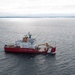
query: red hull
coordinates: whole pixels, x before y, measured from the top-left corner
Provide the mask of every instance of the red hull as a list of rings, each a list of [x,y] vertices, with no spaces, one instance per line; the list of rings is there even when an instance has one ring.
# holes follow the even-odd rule
[[[41,51],[33,49],[27,48],[8,48],[4,47],[5,52],[9,52],[18,53],[47,53],[48,50],[45,50]]]
[[[4,48],[5,52],[6,52],[19,53],[34,53],[38,54],[39,53],[48,53],[48,51],[48,49],[38,49],[40,50],[29,48],[25,48],[13,47],[7,47],[5,46]],[[50,52],[49,53],[54,54],[55,54],[56,48],[52,48]]]

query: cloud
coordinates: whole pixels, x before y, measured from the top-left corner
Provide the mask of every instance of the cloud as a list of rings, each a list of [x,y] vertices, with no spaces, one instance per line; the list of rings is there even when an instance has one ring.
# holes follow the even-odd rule
[[[33,14],[43,14],[58,13],[75,13],[75,4],[74,0],[67,0],[69,1],[65,0],[0,0],[0,9],[1,15],[9,15],[9,12],[12,16],[12,14],[14,15],[18,15]]]

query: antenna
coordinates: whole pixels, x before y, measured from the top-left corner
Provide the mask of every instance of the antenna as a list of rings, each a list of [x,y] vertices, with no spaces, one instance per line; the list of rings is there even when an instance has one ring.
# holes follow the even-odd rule
[[[32,35],[31,35],[29,31],[28,34],[28,35],[30,39]]]

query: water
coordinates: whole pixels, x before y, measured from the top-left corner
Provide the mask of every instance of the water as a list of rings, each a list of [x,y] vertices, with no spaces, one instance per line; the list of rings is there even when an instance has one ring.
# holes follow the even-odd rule
[[[75,75],[75,18],[0,18],[0,75]],[[17,40],[22,38],[27,32],[29,32],[30,31],[32,33],[34,38],[37,38],[37,44],[44,43],[48,42],[49,44],[52,41],[56,42],[56,49],[57,47],[56,55],[53,56],[48,54],[41,54],[37,55],[33,54],[28,55],[26,54],[17,54],[5,53],[3,48],[5,44],[8,44],[13,43]]]

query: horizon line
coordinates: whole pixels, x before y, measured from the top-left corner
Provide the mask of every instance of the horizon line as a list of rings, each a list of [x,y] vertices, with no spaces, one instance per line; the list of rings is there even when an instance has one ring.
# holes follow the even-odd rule
[[[60,16],[53,15],[55,16],[51,15],[41,15],[43,16],[37,15],[39,16],[35,15],[36,16],[32,15],[27,16],[29,15],[25,16],[0,16],[0,18],[75,18],[75,16],[69,15],[65,16],[67,15],[63,16],[59,15]]]

